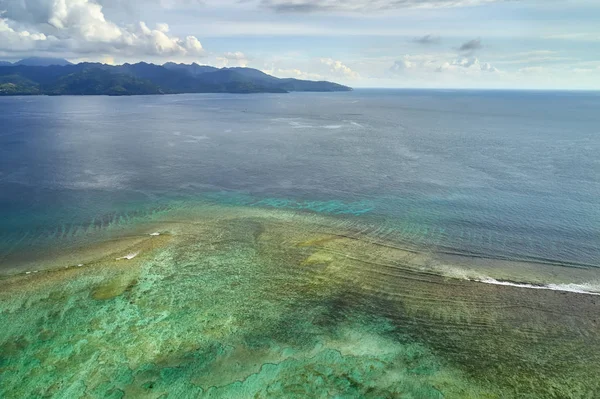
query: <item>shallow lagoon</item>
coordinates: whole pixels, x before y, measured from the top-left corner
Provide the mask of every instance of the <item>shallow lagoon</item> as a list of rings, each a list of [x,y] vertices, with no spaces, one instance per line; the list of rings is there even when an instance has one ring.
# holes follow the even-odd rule
[[[364,233],[365,228],[342,217],[304,212],[198,202],[167,211],[125,228],[120,238],[72,250],[73,258],[87,259],[82,267],[74,263],[58,268],[57,259],[48,259],[49,270],[14,275],[0,280],[0,307],[3,323],[0,333],[2,382],[0,397],[179,397],[398,397],[407,398],[594,397],[599,387],[600,344],[597,318],[600,297],[588,294],[501,286],[466,280],[465,276],[443,276],[438,267],[448,261],[441,254],[421,252]],[[556,268],[554,275],[557,282],[565,272],[572,279],[574,268]]]

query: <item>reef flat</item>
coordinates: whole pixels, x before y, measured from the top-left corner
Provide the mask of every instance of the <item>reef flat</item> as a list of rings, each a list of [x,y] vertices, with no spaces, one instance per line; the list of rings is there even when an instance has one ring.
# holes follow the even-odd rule
[[[374,228],[341,218],[298,211],[203,203],[190,207],[165,211],[106,242],[80,247],[66,255],[37,260],[36,271],[5,276],[0,281],[0,397],[7,398],[167,398],[363,397],[384,398],[594,398],[600,390],[600,331],[599,327],[600,297],[593,293],[551,289],[570,283],[583,284],[599,277],[595,269],[548,267],[543,275],[528,263],[504,261],[502,268],[493,267],[494,262],[416,248],[371,233]],[[511,278],[514,284],[530,284],[541,289],[487,283]]]

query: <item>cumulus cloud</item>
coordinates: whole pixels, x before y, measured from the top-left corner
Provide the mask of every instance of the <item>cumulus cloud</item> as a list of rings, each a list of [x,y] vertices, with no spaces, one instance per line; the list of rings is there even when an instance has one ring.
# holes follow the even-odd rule
[[[322,64],[328,67],[328,75],[349,79],[359,79],[360,75],[344,64],[340,61],[329,58],[323,58],[319,60]]]
[[[469,74],[478,74],[486,72],[492,73],[500,71],[488,62],[481,62],[477,57],[462,57],[454,58],[449,54],[441,54],[437,55],[425,54],[423,55],[406,55],[393,63],[389,70],[393,75],[400,74],[430,74],[433,72],[439,72]]]
[[[390,71],[394,73],[398,73],[413,68],[415,66],[411,61],[404,59],[396,61],[395,61],[393,65],[390,67]]]
[[[436,44],[440,42],[442,38],[438,35],[430,34],[428,34],[423,36],[415,38],[413,41],[416,43],[425,45]]]
[[[238,60],[247,59],[246,55],[243,53],[238,51],[236,52],[226,52],[224,55],[225,58],[232,60]]]
[[[381,86],[427,87],[435,88],[452,87],[475,88],[490,87],[504,87],[506,79],[510,79],[509,73],[498,69],[491,63],[482,61],[475,57],[464,57],[452,52],[439,52],[427,54],[407,54],[388,64],[382,78],[386,83]]]
[[[103,53],[127,55],[188,56],[197,57],[203,55],[204,50],[199,40],[194,35],[180,38],[169,33],[169,26],[164,23],[156,24],[154,28],[150,28],[143,22],[125,26],[117,24],[107,19],[100,4],[92,0],[0,0],[0,10],[4,10],[0,17],[0,51],[7,53],[17,53],[27,51],[38,51],[80,54]]]
[[[307,80],[314,80],[316,81],[325,80],[325,77],[317,73],[306,72],[296,68],[291,68],[287,69],[270,67],[272,68],[263,69],[262,71],[268,74],[281,78],[293,78]]]
[[[51,41],[56,38],[49,37],[42,33],[31,33],[26,30],[22,30],[18,31],[9,26],[8,22],[5,18],[0,18],[0,48],[4,47],[16,51],[26,51],[31,50],[39,46],[47,46],[47,41]]]
[[[442,58],[446,55],[435,56],[437,55],[428,54],[412,55],[408,54],[403,56],[400,60],[395,61],[389,70],[394,74],[401,73],[408,71],[434,71],[440,64],[439,58]]]
[[[262,70],[264,72],[278,77],[293,78],[311,80],[325,80],[345,83],[350,84],[354,84],[362,78],[360,74],[342,61],[331,58],[304,58],[300,59],[294,54],[285,54],[272,57],[264,62]]]
[[[279,12],[303,12],[336,11],[350,12],[355,11],[372,11],[407,8],[427,8],[450,7],[475,6],[488,3],[510,1],[508,0],[371,0],[367,1],[363,0],[261,0],[263,6]]]
[[[238,51],[236,52],[227,52],[220,56],[216,57],[217,62],[219,66],[224,67],[228,66],[245,67],[249,64],[249,58],[243,53]]]
[[[480,49],[484,47],[482,44],[481,39],[477,38],[479,39],[473,39],[468,41],[464,43],[459,47],[459,51],[464,52],[472,52]]]
[[[454,60],[450,62],[445,62],[436,70],[439,72],[451,71],[480,72],[499,72],[499,70],[487,62],[480,62],[478,58],[473,57],[469,58],[463,57]]]

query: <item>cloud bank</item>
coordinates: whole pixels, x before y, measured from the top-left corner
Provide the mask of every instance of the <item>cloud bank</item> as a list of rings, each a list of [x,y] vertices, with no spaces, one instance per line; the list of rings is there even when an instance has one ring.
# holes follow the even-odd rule
[[[450,54],[430,55],[432,54],[424,54],[420,55],[406,55],[393,63],[389,70],[393,75],[404,74],[429,74],[433,72],[443,73],[468,74],[495,73],[501,72],[498,69],[487,62],[481,62],[477,57],[450,57]]]
[[[31,56],[66,57],[74,62],[93,61],[116,63],[145,61],[159,63],[169,61],[208,64],[222,67],[247,66],[268,71],[278,76],[335,81],[357,87],[505,87],[600,88],[600,62],[597,49],[600,37],[597,24],[581,15],[595,15],[600,6],[591,0],[577,0],[564,7],[557,2],[533,4],[516,0],[0,0],[0,60],[14,60]],[[211,41],[211,52],[206,51],[198,37]],[[579,3],[586,3],[585,7],[576,8]]]
[[[509,0],[262,0],[261,4],[265,7],[280,12],[313,12],[332,11],[353,12],[374,11],[407,8],[425,8],[458,7],[475,6],[489,3],[511,1]]]

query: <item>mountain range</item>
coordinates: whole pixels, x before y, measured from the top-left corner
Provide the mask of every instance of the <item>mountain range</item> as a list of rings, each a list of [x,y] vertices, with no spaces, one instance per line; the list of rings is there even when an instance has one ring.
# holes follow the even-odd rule
[[[146,63],[126,64],[116,66],[98,63],[85,63],[73,64],[64,59],[31,57],[14,63],[0,62],[0,95],[134,95],[192,93],[284,93],[294,91],[314,91],[319,92],[346,91],[353,90],[347,86],[325,81],[312,81],[289,78],[277,78],[256,69],[239,67],[231,68],[220,68],[195,64],[178,64],[170,62],[160,65]]]

